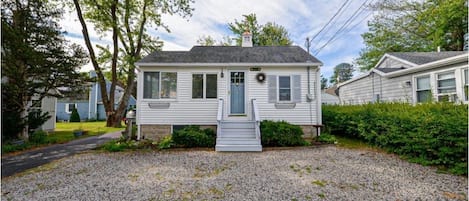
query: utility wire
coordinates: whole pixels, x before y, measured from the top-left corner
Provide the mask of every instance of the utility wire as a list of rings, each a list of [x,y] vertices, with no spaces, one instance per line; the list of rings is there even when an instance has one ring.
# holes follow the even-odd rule
[[[325,47],[335,38],[336,38],[339,33],[344,30],[345,30],[345,27],[351,23],[358,15],[356,14],[359,14],[359,11],[363,12],[364,11],[361,11],[364,6],[368,1],[369,0],[365,0],[361,5],[346,21],[334,34],[324,45],[317,49],[314,55],[316,55]]]
[[[329,20],[320,30],[320,31],[313,36],[309,42],[310,44],[308,45],[311,45],[312,41],[329,25],[342,10],[349,1],[350,0],[346,0],[341,6],[339,9]]]

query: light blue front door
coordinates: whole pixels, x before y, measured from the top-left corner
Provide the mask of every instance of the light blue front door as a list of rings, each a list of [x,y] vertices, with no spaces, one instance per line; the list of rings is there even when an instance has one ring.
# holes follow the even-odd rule
[[[230,89],[231,93],[230,104],[230,113],[233,114],[245,114],[245,73],[243,72],[231,72],[230,75]]]

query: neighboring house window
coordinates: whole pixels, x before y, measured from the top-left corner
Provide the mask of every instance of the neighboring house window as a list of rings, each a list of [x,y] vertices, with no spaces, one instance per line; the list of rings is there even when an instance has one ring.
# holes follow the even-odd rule
[[[65,105],[65,109],[66,113],[72,113],[73,109],[78,107],[76,105],[75,103],[68,103],[66,104]]]
[[[447,73],[442,73],[437,75],[437,85],[438,101],[457,101],[456,98],[456,84],[454,72],[449,72]]]
[[[144,72],[144,91],[143,98],[154,99],[175,99],[177,96],[177,72]]]
[[[281,101],[291,101],[291,80],[290,76],[280,76],[278,77],[279,83],[279,89],[278,87],[279,93],[278,93],[279,95],[278,100]]]
[[[217,74],[193,74],[192,77],[192,98],[197,99],[204,99],[202,98],[211,99],[217,98]]]
[[[465,101],[468,101],[469,99],[468,95],[469,81],[468,72],[469,70],[465,69],[467,70],[464,70],[464,87],[463,92],[464,90]]]
[[[416,92],[417,98],[417,102],[426,102],[430,101],[432,97],[431,96],[430,76],[426,76],[424,77],[420,77],[416,78],[417,84],[417,88]]]

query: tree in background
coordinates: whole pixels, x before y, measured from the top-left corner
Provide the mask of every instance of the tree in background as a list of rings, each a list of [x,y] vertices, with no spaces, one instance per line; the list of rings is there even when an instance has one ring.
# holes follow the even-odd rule
[[[347,63],[341,63],[334,67],[334,69],[333,74],[329,80],[331,84],[338,84],[342,82],[344,82],[351,79],[353,77],[353,73],[355,70],[351,64]]]
[[[81,120],[80,116],[78,112],[77,108],[74,107],[72,110],[72,112],[69,119],[70,122],[80,122]]]
[[[464,46],[464,34],[466,34],[468,29],[468,8],[466,0],[461,0],[443,1],[439,0],[411,1],[381,1],[369,6],[377,13],[368,24],[369,31],[361,35],[366,47],[360,51],[360,57],[355,61],[360,67],[361,71],[372,69],[385,52],[390,52],[429,51],[435,51],[439,46],[444,51],[452,51],[463,50]]]
[[[82,27],[82,31],[86,46],[89,52],[92,65],[97,75],[97,80],[100,86],[103,104],[105,108],[107,120],[106,126],[111,127],[120,127],[122,118],[126,109],[130,95],[134,92],[136,83],[135,62],[142,58],[142,56],[161,49],[162,43],[159,39],[151,36],[146,29],[151,28],[162,28],[169,32],[169,28],[162,22],[162,15],[170,15],[177,14],[183,17],[190,16],[193,10],[190,6],[193,0],[181,0],[177,1],[167,0],[105,0],[99,1],[77,0],[73,0],[73,4]],[[87,22],[85,18],[94,25],[98,34],[102,37],[106,37],[111,36],[112,43],[112,47],[106,47],[98,46],[99,52],[97,56],[95,49],[91,42],[88,30]],[[124,84],[124,93],[116,109],[115,106],[115,90],[119,80]],[[111,84],[108,92],[105,80],[105,71],[109,71]]]
[[[31,129],[45,122],[50,116],[37,109],[31,109],[32,105],[41,102],[44,97],[59,96],[56,90],[60,87],[68,87],[75,90],[82,83],[78,69],[86,63],[86,53],[77,45],[70,45],[64,38],[57,22],[60,18],[62,13],[57,7],[48,1],[36,0],[30,0],[18,1],[8,0],[2,2],[1,14],[2,44],[1,58],[2,88],[2,139],[12,139],[20,137],[26,140]]]
[[[240,21],[236,20],[232,23],[228,23],[229,28],[236,37],[235,40],[237,46],[241,46],[242,40],[242,34],[248,30],[252,35],[253,46],[282,46],[291,45],[292,43],[287,30],[282,26],[275,23],[269,22],[264,25],[258,25],[256,14],[250,14],[248,15],[243,15],[244,19]],[[205,46],[211,46],[215,45],[226,46],[230,46],[232,43],[232,39],[226,35],[222,41],[218,42],[210,36],[201,36],[197,41],[198,44]]]
[[[326,89],[327,88],[327,84],[328,80],[327,78],[323,77],[323,75],[321,75],[321,81],[320,79],[321,85],[321,89]]]

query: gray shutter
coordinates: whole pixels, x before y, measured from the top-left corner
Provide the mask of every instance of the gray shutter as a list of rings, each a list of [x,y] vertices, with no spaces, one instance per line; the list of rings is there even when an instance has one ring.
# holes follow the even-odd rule
[[[293,83],[292,90],[292,102],[296,103],[300,103],[301,101],[301,76],[299,75],[292,75],[292,85]]]
[[[276,103],[277,101],[277,76],[273,75],[269,75],[267,76],[268,88],[268,102],[271,103]]]

